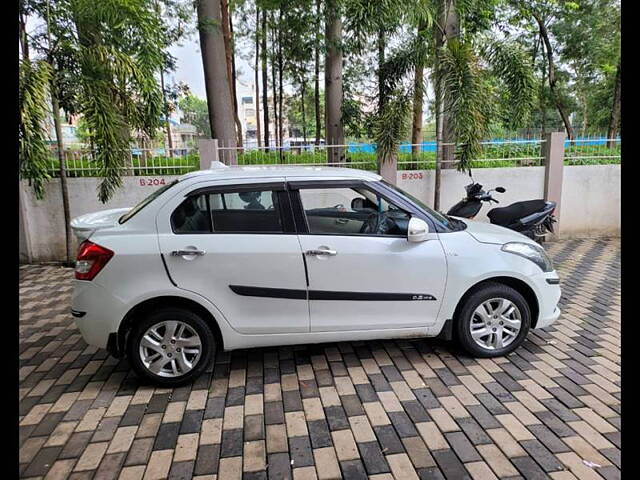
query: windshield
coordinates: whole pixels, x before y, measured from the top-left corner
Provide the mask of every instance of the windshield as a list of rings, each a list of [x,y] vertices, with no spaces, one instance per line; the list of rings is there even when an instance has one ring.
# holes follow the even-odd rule
[[[179,182],[179,180],[177,179],[172,182],[156,190],[143,200],[137,205],[119,219],[119,223],[122,224],[129,220],[150,203],[156,198]]]
[[[411,194],[384,180],[382,181],[385,185],[399,193],[403,196],[409,199],[413,203],[428,214],[429,214],[433,221],[439,223],[443,228],[454,231],[462,230],[466,228],[466,223],[443,214],[433,209]]]

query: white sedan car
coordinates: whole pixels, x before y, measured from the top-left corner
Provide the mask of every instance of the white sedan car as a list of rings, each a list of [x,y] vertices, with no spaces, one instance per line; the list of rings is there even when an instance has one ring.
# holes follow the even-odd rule
[[[118,358],[126,354],[137,373],[159,385],[173,386],[192,380],[210,364],[216,350],[310,343],[391,338],[433,337],[456,338],[469,353],[483,358],[508,354],[522,343],[530,328],[545,328],[559,317],[560,279],[543,249],[527,237],[502,227],[444,216],[370,172],[338,168],[252,167],[221,167],[185,175],[156,191],[134,208],[97,212],[73,219],[72,226],[82,242],[77,255],[72,313],[86,342],[105,349]]]

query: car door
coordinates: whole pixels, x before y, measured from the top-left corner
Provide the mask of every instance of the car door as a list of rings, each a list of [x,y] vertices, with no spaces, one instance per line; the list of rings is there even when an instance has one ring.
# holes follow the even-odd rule
[[[264,334],[309,332],[306,274],[297,236],[295,232],[288,195],[284,189],[284,179],[269,178],[269,183],[200,186],[186,189],[162,207],[157,218],[160,248],[170,277],[177,287],[197,293],[210,300],[223,314],[235,330],[244,334]]]
[[[300,244],[305,258],[309,280],[309,307],[312,332],[348,330],[379,330],[430,326],[435,323],[446,284],[446,261],[442,246],[435,233],[428,241],[410,244],[407,239],[407,228],[410,214],[395,205],[371,186],[362,182],[289,182],[298,224]]]

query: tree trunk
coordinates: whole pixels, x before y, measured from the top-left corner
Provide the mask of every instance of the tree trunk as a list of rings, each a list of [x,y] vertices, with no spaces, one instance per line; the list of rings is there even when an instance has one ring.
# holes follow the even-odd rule
[[[306,126],[305,103],[306,80],[303,76],[302,80],[301,91],[301,104],[302,108],[301,109],[302,121],[303,141],[305,146],[307,143]]]
[[[164,78],[164,73],[161,68],[160,75],[161,86],[163,97],[163,101],[166,114],[166,131],[168,142],[168,156],[173,158],[173,143],[171,127],[169,117],[168,104],[166,98]]]
[[[319,49],[319,44],[318,33],[316,35],[314,49],[315,70],[314,79],[314,96],[315,118],[315,145],[320,145],[321,129],[320,95],[319,86],[319,74],[320,70]],[[316,32],[320,31],[320,25],[321,21],[320,12],[320,0],[316,0],[316,17],[317,19]]]
[[[436,159],[435,168],[434,191],[434,208],[437,212],[440,207],[441,167],[442,169],[443,147],[443,123],[442,100],[442,91],[440,75],[438,71],[439,67],[439,58],[437,52],[435,58],[434,73],[435,106],[436,128]],[[440,30],[436,25],[434,29],[436,52],[442,47],[443,40],[443,36]]]
[[[542,70],[540,90],[539,99],[539,105],[541,117],[541,138],[543,138],[546,133],[546,104],[544,96],[544,87],[546,79],[546,62],[542,62]]]
[[[386,36],[384,31],[381,27],[377,33],[377,39],[376,43],[378,68],[377,72],[378,90],[378,116],[380,117],[387,102],[388,93],[384,85],[385,80],[383,76],[382,69],[385,59]],[[385,160],[383,153],[378,147],[376,149],[377,174],[382,175],[383,173],[383,164]],[[391,163],[391,158],[386,160]],[[394,151],[392,155],[397,155]]]
[[[29,50],[28,39],[26,29],[26,18],[23,10],[24,8],[24,0],[21,0],[19,6],[20,13],[19,14],[19,35],[20,43],[22,54],[24,60],[29,60]]]
[[[238,138],[238,146],[243,147],[243,138],[242,125],[239,116],[236,81],[236,73],[235,50],[235,38],[234,36],[232,14],[229,14],[230,42],[231,46],[232,74],[231,81],[232,81],[234,108],[234,117],[236,125]],[[242,152],[242,147],[239,151]]]
[[[412,160],[416,163],[420,150],[420,145],[422,141],[423,103],[424,89],[424,69],[423,65],[417,65],[415,70],[414,87],[413,110],[413,114],[412,137],[411,141],[412,145],[411,149],[412,155]]]
[[[262,100],[263,104],[264,126],[264,143],[267,152],[270,142],[268,98],[268,80],[267,57],[267,15],[266,10],[263,9],[262,14],[262,24],[261,29],[262,33],[261,38],[261,58],[262,80],[262,86],[263,96]]]
[[[258,148],[262,147],[261,131],[260,108],[259,72],[260,46],[260,12],[258,7],[256,7],[256,27],[255,48],[256,52],[255,57],[255,74],[254,78],[255,84],[256,128],[256,136]]]
[[[553,56],[553,52],[547,29],[540,17],[533,13],[535,19],[538,24],[539,30],[546,52],[548,67],[548,76],[551,92],[558,111],[564,124],[569,140],[573,140],[575,136],[569,117],[566,112],[558,93],[556,89],[557,80]]]
[[[234,127],[233,103],[232,101],[225,55],[224,38],[221,30],[218,26],[222,22],[220,0],[198,0],[197,9],[199,31],[209,115],[212,133],[212,138],[216,138],[221,142],[221,146],[232,148],[223,152],[222,160],[229,164],[237,164],[236,150],[236,133]]]
[[[274,132],[276,147],[277,148],[281,146],[281,140],[279,136],[278,124],[278,108],[277,93],[276,60],[275,62],[276,54],[276,34],[272,29],[271,36],[271,44],[273,50],[271,66],[272,85],[273,97],[273,106],[274,128]]]
[[[579,96],[580,100],[582,104],[582,135],[585,136],[587,135],[588,127],[588,104],[586,96],[583,91]]]
[[[378,71],[377,70],[378,90],[378,113],[381,114],[383,109],[386,102],[386,94],[383,90],[383,86],[384,82],[382,71],[382,66],[385,60],[385,46],[386,42],[384,30],[379,29],[377,35],[377,44],[376,42],[377,49]]]
[[[282,29],[278,27],[278,56],[277,54],[278,62],[278,87],[279,91],[278,104],[278,134],[280,141],[280,146],[282,147],[284,143],[283,136],[283,117],[284,119],[283,110],[283,72],[284,68],[283,64],[282,43]],[[280,163],[284,161],[284,149],[280,147],[279,152]],[[279,13],[279,24],[282,25],[282,6],[280,6]]]
[[[448,169],[455,168],[455,159],[456,139],[450,116],[450,104],[443,102],[441,110],[443,116],[442,121],[442,163],[441,168]],[[443,45],[452,39],[459,37],[460,29],[460,24],[458,15],[455,6],[455,0],[445,0],[445,7],[443,10],[443,18],[444,32]]]
[[[61,128],[59,103],[52,85],[51,92],[52,112],[53,116],[57,145],[60,170],[59,169],[63,208],[65,230],[66,252],[66,259],[65,266],[72,266],[73,262],[72,239],[72,232],[70,226],[70,215],[69,198],[66,173],[66,169],[62,130]]]
[[[233,40],[232,22],[227,0],[221,0],[222,29],[224,38],[224,43],[227,69],[228,73],[229,87],[231,94],[234,120],[237,137],[237,146],[242,148],[242,128],[238,114],[238,108],[236,91],[235,70],[235,60]]]
[[[420,60],[416,65],[415,71],[414,84],[413,113],[412,138],[411,141],[412,145],[411,149],[412,153],[412,160],[416,163],[420,150],[420,145],[422,142],[423,105],[424,99],[424,63]],[[418,34],[419,36],[426,30],[427,26],[423,21],[418,28]],[[415,164],[412,164],[412,168],[415,168]]]
[[[342,81],[342,70],[343,56],[341,44],[342,40],[342,23],[337,4],[337,0],[327,0],[326,9],[326,33],[327,51],[325,59],[325,106],[326,124],[325,128],[326,140],[326,145],[344,145],[344,133],[342,117],[343,88]],[[327,148],[327,160],[329,164],[343,162],[344,158],[343,148]]]
[[[616,143],[613,139],[615,139],[618,132],[621,114],[621,62],[619,59],[617,67],[615,84],[614,89],[614,96],[607,137],[607,148],[613,148]]]

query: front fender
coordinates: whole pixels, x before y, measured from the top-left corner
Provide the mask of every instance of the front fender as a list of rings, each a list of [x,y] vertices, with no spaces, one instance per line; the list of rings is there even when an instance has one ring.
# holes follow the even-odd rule
[[[543,283],[545,277],[557,277],[556,272],[543,273],[539,267],[532,262],[522,257],[502,251],[501,245],[477,242],[469,233],[462,231],[439,235],[447,257],[448,279],[442,305],[438,317],[439,324],[453,318],[456,308],[466,292],[478,283],[499,277],[507,277],[520,280],[532,289],[539,303],[542,293],[539,278]]]

